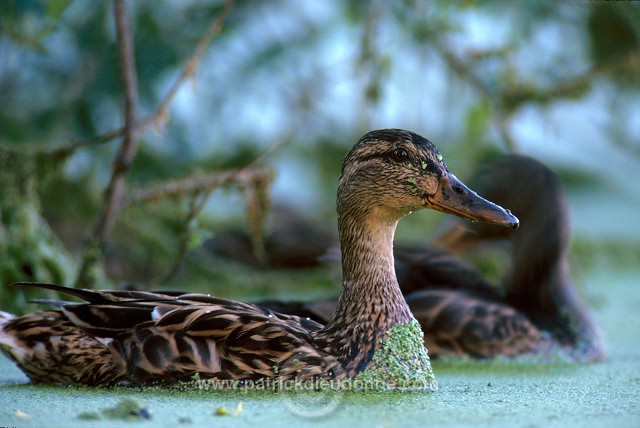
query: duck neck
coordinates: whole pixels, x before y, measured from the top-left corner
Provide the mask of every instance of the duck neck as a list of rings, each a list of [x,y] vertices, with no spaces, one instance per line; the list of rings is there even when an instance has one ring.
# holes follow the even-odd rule
[[[380,341],[393,326],[410,323],[413,317],[399,287],[394,269],[393,240],[398,219],[371,215],[366,217],[341,216],[339,220],[343,275],[343,288],[335,313],[321,333],[327,342],[327,346],[339,359],[347,371],[352,375],[366,368],[379,345]]]
[[[546,221],[539,220],[534,228],[514,239],[514,263],[511,277],[506,286],[507,292],[505,299],[507,303],[528,315],[537,326],[552,333],[558,342],[575,348],[585,353],[585,358],[589,360],[599,360],[604,358],[605,353],[600,334],[570,276],[568,259],[570,227],[568,217],[557,214]],[[538,214],[535,218],[545,218]],[[567,212],[566,208],[560,212]]]

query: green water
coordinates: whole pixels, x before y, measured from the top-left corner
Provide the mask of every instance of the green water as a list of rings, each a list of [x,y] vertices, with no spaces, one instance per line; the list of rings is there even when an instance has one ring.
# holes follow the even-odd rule
[[[98,427],[129,426],[141,427],[210,426],[357,426],[480,426],[531,427],[581,426],[640,427],[640,270],[599,269],[588,274],[582,288],[608,344],[610,357],[606,362],[595,364],[539,364],[520,362],[432,362],[439,386],[436,392],[400,393],[285,394],[268,391],[208,391],[196,392],[56,387],[32,385],[6,358],[0,358],[0,426],[29,427]],[[103,412],[130,397],[143,408],[148,419],[111,419]]]

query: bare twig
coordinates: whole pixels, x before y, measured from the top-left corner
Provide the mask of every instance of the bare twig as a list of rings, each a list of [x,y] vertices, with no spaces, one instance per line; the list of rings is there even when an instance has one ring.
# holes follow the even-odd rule
[[[160,283],[165,283],[171,280],[178,272],[192,243],[197,218],[214,190],[222,185],[234,185],[241,186],[246,191],[247,207],[247,221],[254,253],[260,261],[265,262],[267,257],[264,247],[263,230],[265,215],[269,205],[268,188],[274,177],[273,169],[262,167],[246,167],[239,170],[214,174],[205,177],[195,176],[162,184],[152,189],[136,194],[137,198],[134,202],[144,202],[164,199],[171,196],[180,197],[191,195],[188,212],[184,221],[178,249],[170,268],[160,281]]]
[[[363,102],[362,115],[362,122],[359,127],[366,129],[370,128],[371,122],[372,111],[380,102],[382,98],[383,84],[383,74],[385,73],[384,60],[381,50],[377,43],[380,33],[379,29],[383,14],[381,2],[368,2],[367,7],[366,14],[364,18],[363,33],[360,41],[360,49],[359,57],[357,61],[358,72],[366,77]]]
[[[118,39],[119,53],[125,97],[124,117],[125,115],[124,137],[113,165],[111,179],[106,191],[102,208],[94,230],[94,235],[100,244],[104,244],[108,235],[111,231],[124,186],[124,180],[137,149],[136,109],[137,103],[137,80],[133,48],[127,13],[123,0],[115,0],[114,6]]]
[[[139,133],[153,126],[158,127],[166,121],[168,108],[173,101],[179,89],[187,80],[192,79],[202,59],[207,47],[216,35],[218,35],[222,29],[227,16],[233,4],[233,0],[226,0],[223,8],[220,14],[215,17],[200,38],[193,53],[187,61],[178,78],[169,90],[167,94],[152,114],[138,121],[135,126],[135,132]],[[103,134],[83,140],[72,141],[61,147],[54,148],[44,147],[37,147],[33,149],[39,152],[48,153],[55,156],[63,156],[71,153],[80,148],[93,146],[107,143],[117,138],[122,137],[125,133],[125,126],[111,130]]]
[[[467,82],[474,88],[479,91],[484,98],[488,100],[493,109],[497,112],[497,123],[499,131],[506,145],[510,151],[516,151],[517,146],[515,141],[511,136],[506,125],[507,116],[500,100],[499,94],[494,93],[490,87],[471,71],[469,64],[467,64],[447,48],[437,37],[434,41],[435,48],[448,65],[458,77]]]
[[[90,138],[82,140],[73,140],[66,144],[60,147],[50,148],[46,146],[41,148],[37,148],[36,150],[56,156],[66,156],[73,153],[79,148],[96,146],[108,143],[123,136],[125,131],[125,127],[121,127]]]
[[[522,104],[530,102],[541,104],[548,103],[560,98],[576,98],[583,95],[590,87],[593,80],[597,75],[623,71],[636,72],[640,67],[640,50],[633,51],[603,66],[593,68],[566,81],[549,88],[542,88],[529,85],[517,85],[505,88],[494,88],[485,82],[472,71],[472,63],[466,62],[449,50],[442,41],[436,39],[434,43],[435,48],[455,74],[480,92],[491,104],[497,113],[496,121],[498,129],[506,145],[510,150],[515,151],[517,147],[516,141],[511,135],[507,125],[508,119]]]
[[[212,22],[200,38],[193,53],[183,68],[177,80],[171,88],[165,98],[157,108],[152,115],[144,119],[141,124],[141,128],[146,128],[152,125],[157,126],[158,122],[162,123],[167,115],[168,108],[183,83],[189,79],[193,78],[205,52],[207,47],[214,37],[219,34],[222,29],[227,16],[233,4],[232,0],[226,0],[222,11]]]
[[[270,198],[269,193],[272,177],[255,177],[255,179],[245,187],[247,216],[247,226],[249,231],[253,253],[261,264],[266,265],[269,258],[265,248],[264,231],[265,220],[270,206]]]
[[[284,138],[278,142],[267,148],[264,152],[240,169],[228,171],[220,171],[205,175],[197,174],[145,187],[132,190],[123,202],[123,206],[136,203],[142,203],[159,200],[168,197],[179,197],[213,190],[224,185],[235,184],[244,186],[257,179],[273,179],[273,169],[258,166],[262,161],[291,140],[290,138]]]
[[[188,195],[192,197],[182,231],[179,247],[169,271],[163,276],[160,282],[165,283],[171,280],[177,273],[184,260],[191,243],[194,224],[212,193],[215,189],[224,185],[237,185],[245,188],[247,203],[247,221],[254,253],[259,260],[266,262],[267,256],[264,248],[263,231],[265,213],[268,209],[268,188],[274,176],[273,169],[255,166],[261,161],[290,140],[286,138],[270,147],[246,166],[238,170],[214,173],[206,176],[196,175],[160,184],[150,189],[140,189],[127,199],[127,203],[139,203],[162,199],[168,197],[183,197]]]
[[[141,121],[136,121],[137,81],[131,36],[124,0],[115,0],[114,9],[122,74],[125,91],[125,123],[124,127],[84,141],[72,143],[63,147],[48,152],[55,156],[67,155],[80,147],[104,143],[123,135],[123,140],[113,165],[111,180],[106,190],[102,207],[99,213],[91,240],[88,244],[75,286],[91,287],[95,279],[89,274],[102,259],[102,251],[121,207],[126,175],[137,150],[137,134],[151,125],[158,126],[165,122],[168,108],[180,87],[185,81],[193,76],[209,43],[220,31],[232,3],[232,0],[227,0],[222,13],[217,16],[201,37],[194,52],[185,65],[179,77],[152,115]]]
[[[198,204],[198,195],[193,195],[193,196],[189,204],[189,209],[184,224],[183,230],[180,238],[178,251],[168,272],[158,281],[163,284],[168,282],[176,275],[180,268],[188,251],[195,220],[204,206],[204,202],[208,198],[208,194],[201,198],[201,202]]]
[[[440,54],[447,64],[454,72],[459,77],[471,84],[476,89],[480,91],[485,96],[489,97],[492,95],[491,91],[486,84],[471,71],[469,65],[465,63],[446,47],[442,41],[435,39],[434,42],[434,46],[439,54]]]
[[[206,175],[197,174],[159,184],[151,187],[140,188],[133,190],[125,202],[127,204],[148,202],[160,200],[169,197],[180,197],[199,193],[215,189],[224,185],[232,184],[245,185],[253,180],[258,176],[265,177],[269,177],[273,175],[273,169],[264,167],[257,167],[227,171]]]
[[[91,240],[88,246],[93,251],[86,251],[76,284],[84,286],[93,286],[87,274],[101,258],[92,253],[97,249],[101,254],[107,238],[113,226],[125,183],[125,178],[137,149],[136,126],[137,84],[133,46],[127,11],[123,0],[115,0],[114,7],[119,56],[125,97],[124,115],[125,117],[124,136],[113,165],[111,178],[103,199],[103,203],[98,215]]]

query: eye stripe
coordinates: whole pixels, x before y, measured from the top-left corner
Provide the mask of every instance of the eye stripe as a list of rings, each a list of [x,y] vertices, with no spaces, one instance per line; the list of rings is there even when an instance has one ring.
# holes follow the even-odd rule
[[[414,153],[414,151],[403,147],[396,147],[390,150],[377,152],[372,152],[368,154],[361,154],[359,160],[359,161],[364,163],[376,159],[380,159],[397,163],[411,163],[418,168],[424,171],[433,171],[439,169],[436,161],[428,157],[423,157],[419,154]]]
[[[366,162],[373,159],[387,159],[391,160],[395,162],[405,162],[411,159],[412,157],[406,149],[395,149],[389,152],[384,152],[374,153],[364,156],[360,157],[361,162]],[[406,158],[401,160],[395,159],[394,151],[395,152],[399,150],[403,150],[407,155]]]

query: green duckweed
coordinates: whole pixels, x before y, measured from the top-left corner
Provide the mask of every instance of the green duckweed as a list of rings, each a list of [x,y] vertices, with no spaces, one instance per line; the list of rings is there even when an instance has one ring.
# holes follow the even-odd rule
[[[360,382],[366,389],[412,390],[437,390],[437,382],[433,373],[428,353],[423,341],[424,336],[419,323],[414,319],[408,324],[395,326],[387,332],[387,337],[380,342],[381,346],[375,353],[373,359],[373,365],[356,375],[354,382]]]

